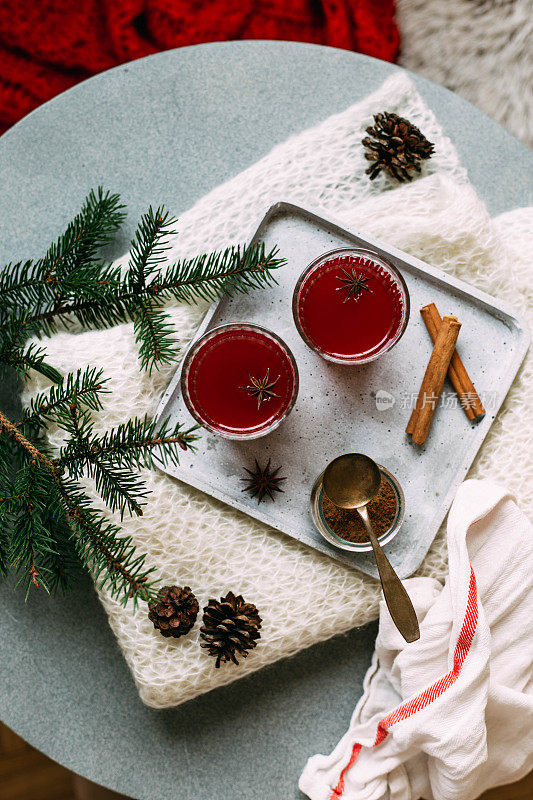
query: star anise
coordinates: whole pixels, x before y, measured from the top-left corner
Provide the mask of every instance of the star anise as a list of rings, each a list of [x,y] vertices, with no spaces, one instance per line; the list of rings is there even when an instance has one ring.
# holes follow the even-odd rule
[[[350,272],[344,269],[340,269],[345,277],[339,277],[338,280],[343,284],[337,288],[337,291],[345,290],[347,293],[344,302],[348,301],[351,297],[356,301],[362,293],[364,291],[372,293],[372,289],[370,289],[367,283],[371,276],[367,276],[364,272],[357,273],[354,266]]]
[[[274,381],[270,381],[269,376],[269,368],[264,376],[261,380],[249,374],[250,385],[243,387],[252,397],[257,397],[258,402],[257,407],[259,409],[263,401],[273,397],[278,397],[280,396],[273,391],[273,388],[279,380],[280,375]]]
[[[284,477],[277,477],[281,467],[279,467],[272,471],[270,467],[271,463],[270,459],[264,468],[261,468],[256,458],[255,461],[255,470],[244,469],[250,476],[241,479],[249,484],[241,491],[249,491],[252,497],[257,497],[258,505],[267,494],[273,502],[275,499],[273,492],[283,492],[278,483],[287,479]]]

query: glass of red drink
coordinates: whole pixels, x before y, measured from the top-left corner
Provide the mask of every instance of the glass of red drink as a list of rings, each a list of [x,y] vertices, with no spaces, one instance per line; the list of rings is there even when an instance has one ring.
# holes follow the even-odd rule
[[[275,429],[289,413],[296,400],[298,389],[298,370],[293,355],[285,343],[274,333],[256,325],[244,323],[220,325],[210,330],[195,342],[186,354],[181,373],[181,386],[184,399],[190,413],[202,426],[213,432],[230,439],[252,439],[265,435]]]
[[[409,294],[403,277],[389,262],[371,251],[353,248],[342,248],[325,253],[310,264],[299,278],[293,296],[293,315],[299,333],[308,345],[326,359],[337,363],[360,364],[373,360],[392,348],[402,336],[409,318]]]

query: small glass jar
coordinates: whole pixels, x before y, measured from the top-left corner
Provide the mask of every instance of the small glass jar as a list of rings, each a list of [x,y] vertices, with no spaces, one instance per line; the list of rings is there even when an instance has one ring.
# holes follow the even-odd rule
[[[276,429],[290,412],[297,398],[299,381],[297,365],[291,351],[282,339],[273,332],[259,326],[247,323],[232,323],[212,328],[191,345],[184,359],[181,374],[181,389],[186,406],[198,423],[210,431],[228,439],[243,440],[261,437]],[[252,379],[268,384],[271,390],[259,397],[252,384]]]
[[[315,481],[311,494],[311,509],[315,526],[328,543],[338,548],[357,553],[372,552],[371,542],[354,542],[348,541],[337,535],[328,524],[323,513],[323,501],[324,495],[322,483],[324,472],[322,472]],[[383,466],[378,464],[382,477],[388,480],[396,496],[397,505],[396,514],[388,530],[378,536],[379,543],[383,546],[391,541],[397,534],[403,522],[405,514],[405,499],[403,491],[398,481],[392,473]]]
[[[329,361],[350,365],[363,364],[373,360],[391,349],[400,339],[408,324],[410,305],[408,289],[400,272],[388,261],[370,250],[346,247],[330,251],[311,262],[299,278],[294,290],[292,307],[295,324],[302,338],[310,348]]]

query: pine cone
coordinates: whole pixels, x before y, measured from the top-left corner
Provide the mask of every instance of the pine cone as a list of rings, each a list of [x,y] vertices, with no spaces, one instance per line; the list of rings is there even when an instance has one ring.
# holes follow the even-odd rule
[[[386,171],[399,182],[411,181],[414,176],[410,173],[421,171],[420,162],[431,157],[434,151],[434,145],[428,141],[418,128],[407,120],[393,113],[385,112],[374,115],[374,126],[366,129],[370,137],[365,137],[361,142],[367,150],[365,154],[366,159],[373,162],[366,171],[372,181],[382,169]]]
[[[159,593],[158,600],[154,603],[149,603],[149,612],[148,616],[155,628],[159,630],[162,636],[178,638],[190,631],[196,620],[199,609],[198,601],[188,585],[182,588],[178,586],[164,586]]]
[[[220,663],[231,661],[238,665],[236,654],[246,658],[249,651],[256,647],[256,640],[260,638],[261,618],[255,605],[245,602],[241,595],[236,597],[231,591],[218,602],[214,599],[210,599],[208,605],[203,608],[203,624],[200,630],[200,636],[203,640],[201,647],[207,649],[210,655],[217,658],[215,667],[220,668]]]

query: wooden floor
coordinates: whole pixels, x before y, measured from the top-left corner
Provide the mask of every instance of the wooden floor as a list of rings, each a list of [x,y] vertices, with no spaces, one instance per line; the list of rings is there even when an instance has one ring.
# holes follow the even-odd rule
[[[0,723],[0,800],[123,800],[123,796],[97,786],[75,775],[33,748]]]
[[[84,780],[52,761],[29,745],[0,723],[0,800],[129,800],[122,796]],[[517,783],[495,789],[483,795],[479,800],[533,800],[533,772],[528,777]]]

